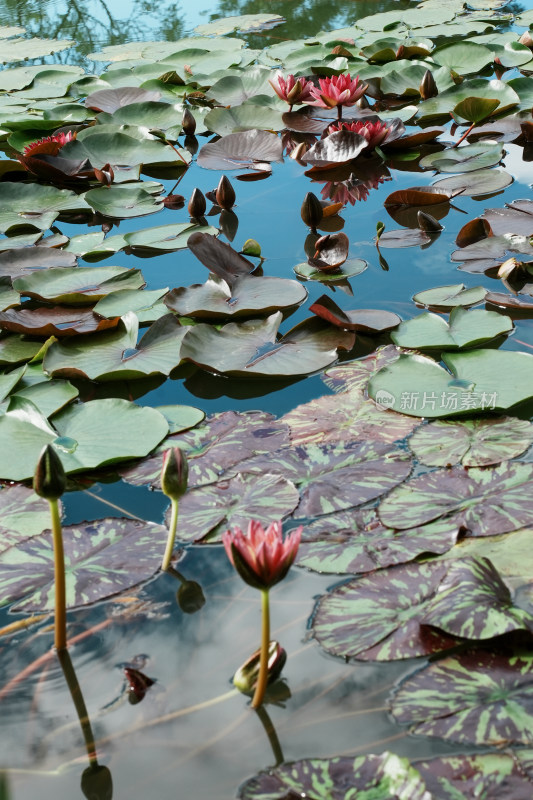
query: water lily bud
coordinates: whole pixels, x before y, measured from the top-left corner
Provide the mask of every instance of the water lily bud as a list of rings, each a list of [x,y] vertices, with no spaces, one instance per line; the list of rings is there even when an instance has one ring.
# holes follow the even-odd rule
[[[184,581],[176,593],[176,599],[180,609],[185,613],[192,614],[200,610],[205,604],[206,600],[201,585],[194,581]]]
[[[243,245],[241,252],[244,255],[259,257],[261,256],[261,246],[256,240],[252,239],[247,239]]]
[[[188,478],[188,466],[187,459],[183,450],[177,446],[164,452],[161,476],[161,487],[164,494],[173,500],[178,500],[186,493]]]
[[[301,207],[301,217],[305,224],[314,229],[322,219],[323,213],[322,205],[316,195],[311,192],[308,192]]]
[[[419,90],[422,99],[425,100],[438,95],[438,89],[435,81],[433,77],[432,72],[428,69],[425,73],[420,83]]]
[[[533,39],[529,30],[526,30],[521,36],[518,41],[526,46],[531,49],[533,49]]]
[[[223,209],[230,210],[235,203],[236,198],[234,189],[230,181],[224,174],[220,179],[215,195],[217,204]]]
[[[196,121],[192,113],[189,108],[185,108],[183,113],[182,120],[182,128],[183,132],[187,135],[194,135],[196,128]]]
[[[443,227],[433,216],[423,211],[419,210],[417,216],[418,227],[422,230],[428,233],[435,233],[441,231]]]
[[[109,186],[114,180],[114,172],[109,162],[100,169],[94,168],[94,174],[96,179],[103,185]]]
[[[356,103],[355,105],[359,108],[364,110],[370,108],[370,104],[365,95],[363,95]]]
[[[201,191],[197,188],[195,188],[192,194],[188,204],[188,210],[191,217],[196,218],[202,217],[205,213],[206,209],[206,201],[205,197]]]
[[[94,764],[85,769],[82,774],[81,783],[81,789],[84,796],[89,800],[112,800],[113,790],[113,786],[111,772],[106,766]]]
[[[165,197],[161,199],[165,207],[172,210],[178,210],[184,207],[185,199],[182,195],[176,194],[170,194]]]
[[[61,461],[54,447],[49,442],[42,450],[38,460],[33,480],[33,488],[36,494],[48,500],[57,500],[64,493],[66,486],[66,475]]]
[[[245,694],[252,694],[257,683],[260,663],[260,650],[256,650],[236,672],[233,677],[233,685],[240,691]],[[268,683],[272,683],[278,679],[286,662],[287,657],[286,652],[277,641],[271,640],[269,644],[268,671]]]

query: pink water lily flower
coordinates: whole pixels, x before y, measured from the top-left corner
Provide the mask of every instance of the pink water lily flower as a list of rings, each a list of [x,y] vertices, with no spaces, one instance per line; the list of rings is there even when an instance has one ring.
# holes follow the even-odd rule
[[[340,116],[342,106],[353,106],[364,94],[369,86],[359,81],[359,77],[352,79],[350,74],[329,77],[327,78],[319,79],[319,87],[313,86],[311,92],[313,99],[308,104],[323,108],[329,109],[338,107]]]
[[[274,80],[269,80],[270,84],[279,98],[285,101],[291,106],[295,104],[305,103],[312,99],[312,95],[311,91],[314,87],[312,82],[302,77],[295,78],[292,74],[285,79],[280,71],[275,76]]]
[[[38,154],[57,155],[60,149],[69,142],[76,138],[76,134],[69,130],[67,133],[57,133],[33,142],[26,146],[23,151],[23,155],[28,156],[33,156]]]
[[[251,520],[245,533],[237,527],[224,533],[222,539],[228,557],[239,574],[244,581],[255,588],[262,590],[268,589],[279,582],[284,578],[295,559],[300,542],[303,525],[296,529],[283,539],[281,521],[272,522],[265,530],[259,521]]]
[[[336,131],[345,130],[354,132],[364,137],[367,141],[368,145],[367,149],[373,149],[383,143],[389,132],[389,128],[387,124],[378,120],[374,122],[359,120],[351,123],[342,122],[332,123],[328,129],[328,134]]]

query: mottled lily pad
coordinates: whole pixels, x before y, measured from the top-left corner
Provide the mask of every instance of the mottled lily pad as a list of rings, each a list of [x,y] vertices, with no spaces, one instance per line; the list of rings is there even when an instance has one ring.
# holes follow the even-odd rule
[[[496,752],[466,756],[459,754],[417,763],[417,767],[421,773],[433,798],[439,797],[443,800],[466,800],[473,797],[484,797],[488,800],[494,800],[505,795],[516,800],[527,800],[533,791],[533,779],[530,768],[531,750],[521,750],[507,753]]]
[[[306,759],[286,763],[261,773],[247,781],[239,790],[240,800],[286,800],[304,797],[321,797],[333,800],[346,800],[349,796],[380,800],[431,800],[425,785],[419,773],[404,759],[384,751],[381,755],[368,755],[355,757],[337,757],[329,759]]]
[[[124,518],[109,518],[63,528],[65,560],[67,608],[73,608],[88,605],[112,596],[132,587],[151,577],[159,567],[167,535],[166,527],[154,523]],[[54,559],[51,530],[0,553],[0,573],[1,577],[0,606],[31,595],[15,606],[14,611],[34,612],[54,610]]]
[[[533,426],[529,421],[508,417],[458,421],[435,421],[418,429],[409,440],[409,446],[419,461],[429,466],[447,466],[459,463],[467,467],[497,464],[516,457],[525,452],[533,441]]]
[[[530,720],[533,709],[533,687],[531,681],[533,657],[530,653],[516,653],[511,656],[491,652],[477,651],[449,657],[428,666],[403,682],[392,702],[392,715],[397,722],[410,725],[413,733],[429,736],[435,736],[455,742],[481,745],[532,744],[532,735]]]
[[[285,423],[279,421],[272,415],[257,411],[245,412],[228,411],[212,415],[193,429],[184,434],[167,438],[159,447],[156,453],[135,466],[120,471],[124,480],[135,485],[145,485],[159,489],[163,455],[167,448],[178,446],[186,452],[189,465],[188,486],[193,487],[217,482],[229,468],[243,459],[261,453],[270,453],[289,444],[289,430]]]
[[[531,522],[533,477],[533,464],[522,462],[506,462],[492,469],[456,467],[432,471],[414,478],[397,488],[381,503],[378,512],[382,523],[401,529],[415,527],[436,519],[454,516],[467,531],[470,536],[489,536],[514,530]]]
[[[204,543],[220,542],[224,531],[235,526],[246,529],[250,519],[258,520],[263,524],[282,519],[292,512],[298,503],[298,491],[290,480],[278,475],[264,473],[260,475],[239,475],[221,482],[197,488],[187,492],[179,503],[179,523],[177,537],[181,541]],[[170,516],[170,509],[167,513],[167,523]]]

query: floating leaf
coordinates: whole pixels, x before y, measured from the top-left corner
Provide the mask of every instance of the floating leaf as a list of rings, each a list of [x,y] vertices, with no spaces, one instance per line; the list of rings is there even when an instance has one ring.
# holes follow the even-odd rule
[[[482,142],[466,145],[456,148],[452,148],[426,156],[420,160],[420,166],[424,168],[432,168],[444,173],[453,172],[469,172],[492,166],[499,163],[503,155],[503,145],[498,142]],[[431,188],[444,191],[442,184],[438,184]]]
[[[487,290],[481,286],[468,288],[463,284],[447,285],[419,292],[413,296],[413,301],[419,305],[425,306],[440,311],[447,311],[459,306],[466,308],[478,304],[484,300]]]
[[[93,308],[93,312],[107,318],[112,318],[116,316],[123,316],[131,310],[135,313],[140,323],[145,322],[152,322],[168,313],[168,308],[160,301],[168,293],[168,288],[149,291],[140,291],[133,289],[123,289],[115,291],[99,300]]]
[[[274,473],[281,473],[299,487],[301,500],[295,513],[296,517],[312,517],[359,505],[382,495],[409,475],[411,467],[409,459],[403,451],[385,443],[372,441],[356,441],[347,443],[313,444],[294,446],[266,456],[258,456],[235,465],[233,471],[260,474],[267,470]]]
[[[189,237],[187,245],[191,251],[210,271],[224,280],[231,285],[237,277],[246,275],[255,270],[255,265],[236,251],[228,244],[221,242],[216,238],[205,233],[195,232]]]
[[[178,530],[178,536],[181,541],[203,543],[220,542],[225,529],[237,527],[247,529],[249,520],[254,519],[264,524],[282,519],[290,513],[298,503],[298,493],[293,484],[282,476],[265,473],[261,475],[239,475],[212,485],[204,486],[188,491],[180,501],[180,526]]]
[[[197,232],[203,235],[215,235],[219,230],[210,226],[204,226],[193,223],[178,223],[149,228],[124,234],[124,240],[134,254],[154,255],[164,252],[170,252],[187,247],[189,239],[193,233]]]
[[[409,440],[409,446],[419,461],[429,466],[447,466],[459,463],[467,467],[497,464],[516,457],[525,452],[533,441],[533,426],[529,421],[508,417],[493,419],[484,419],[460,421],[436,421],[419,428]]]
[[[486,303],[502,308],[514,310],[519,310],[520,312],[531,313],[533,310],[533,296],[521,294],[513,295],[497,292],[487,292],[485,299]]]
[[[181,361],[180,347],[188,330],[173,315],[168,314],[155,321],[137,344],[138,320],[134,312],[127,312],[116,330],[54,343],[47,351],[43,364],[45,371],[52,375],[60,377],[83,377],[93,380],[132,380],[160,374],[168,375]]]
[[[231,287],[223,280],[212,275],[205,284],[198,284],[173,290],[165,297],[165,303],[170,310],[180,315],[199,319],[206,318],[225,319],[229,317],[252,316],[258,313],[269,314],[279,309],[285,309],[303,302],[307,296],[307,291],[296,281],[273,277],[257,277],[246,275],[234,281]],[[0,327],[2,318],[0,313]]]
[[[504,170],[500,168],[494,169],[481,169],[471,172],[467,172],[463,175],[453,176],[439,180],[432,184],[434,188],[455,193],[459,192],[464,197],[486,195],[502,191],[513,182],[513,177]]]
[[[391,712],[395,720],[402,724],[409,724],[413,733],[443,738],[451,741],[472,744],[501,746],[507,744],[531,744],[532,736],[529,722],[533,704],[533,688],[531,684],[532,656],[526,653],[515,653],[511,657],[491,652],[479,651],[448,657],[435,664],[431,664],[404,681],[393,700]]]
[[[479,123],[491,115],[501,103],[498,99],[492,99],[476,97],[468,97],[463,100],[454,107],[453,114],[472,123]]]
[[[50,308],[46,308],[11,310],[0,312],[0,328],[21,333],[32,335],[61,337],[100,331],[115,327],[118,323],[119,318],[104,319],[90,310],[72,309],[58,306]]]
[[[328,295],[323,295],[308,309],[318,316],[334,325],[351,330],[359,330],[367,332],[382,332],[395,327],[401,322],[401,318],[392,312],[373,309],[362,309],[351,311],[343,311]]]
[[[262,169],[265,163],[282,161],[282,146],[281,139],[274,134],[258,130],[250,130],[242,132],[234,133],[224,136],[217,141],[204,145],[199,152],[197,159],[198,165],[208,169],[227,170],[248,168],[252,169],[257,168]]]
[[[246,782],[239,791],[240,800],[287,800],[291,798],[320,796],[340,800],[350,796],[380,800],[430,800],[424,782],[417,771],[404,759],[384,751],[381,755],[368,755],[355,757],[337,757],[329,759],[303,759],[299,761],[289,762],[260,773]]]
[[[405,206],[419,206],[434,205],[442,203],[447,203],[452,198],[453,194],[447,190],[440,190],[431,186],[425,186],[421,187],[413,187],[395,191],[388,196],[384,202],[384,207]]]
[[[5,335],[0,338],[0,365],[10,364],[14,364],[29,360],[36,356],[43,344],[34,340],[28,339],[22,335]]]
[[[143,277],[139,270],[116,266],[107,266],[103,267],[57,268],[35,271],[25,276],[16,278],[13,282],[14,287],[22,294],[39,300],[76,305],[89,305],[109,294],[120,289],[140,289],[145,285]]]
[[[362,136],[352,131],[343,130],[332,133],[312,146],[302,157],[303,161],[312,167],[325,167],[334,164],[340,164],[348,162],[356,158],[361,152],[367,148],[368,144],[367,140]]]
[[[454,467],[450,469],[436,470],[414,478],[392,492],[379,506],[379,516],[383,524],[400,529],[415,527],[440,518],[453,516],[468,532],[469,536],[488,536],[507,532],[530,523],[531,506],[530,493],[533,483],[533,465],[523,462],[506,462],[492,469]]]
[[[437,349],[459,349],[467,347],[475,347],[511,331],[513,327],[512,321],[495,312],[483,310],[466,310],[459,305],[451,310],[449,324],[439,315],[427,312],[409,320],[403,321],[391,335],[392,340],[399,346],[407,348],[417,348],[422,350]]]
[[[432,553],[446,554],[456,543],[459,531],[456,523],[444,520],[400,532],[383,526],[377,517],[375,509],[341,511],[321,517],[305,527],[297,558],[297,564],[320,573],[345,574],[365,573],[408,562],[423,554]]]
[[[531,750],[519,750],[511,754],[498,752],[467,756],[457,755],[433,759],[423,762],[417,761],[417,765],[433,797],[442,797],[442,800],[462,800],[469,797],[498,797],[505,793],[511,798],[528,797],[533,787],[533,781],[528,773],[528,768],[522,763],[523,759],[528,765]]]
[[[333,271],[325,271],[307,262],[297,264],[294,268],[294,272],[301,278],[308,280],[315,280],[327,283],[333,282],[344,281],[349,278],[354,277],[366,270],[368,266],[368,262],[362,259],[352,258],[347,260]]]
[[[149,137],[135,126],[124,126],[124,128],[111,124],[103,124],[83,129],[76,138],[61,149],[61,156],[76,160],[88,159],[93,167],[101,168],[108,163],[112,166],[158,165],[162,164],[186,167],[191,159],[189,152],[180,148],[175,149],[157,139]]]
[[[98,90],[85,97],[84,105],[88,108],[103,112],[107,112],[111,114],[118,109],[136,103],[159,100],[160,93],[137,87],[132,86]]]
[[[281,111],[273,108],[260,106],[255,103],[245,103],[234,107],[214,108],[205,116],[205,125],[212,131],[221,136],[225,136],[245,130],[260,129],[271,131],[278,131],[284,129],[284,124]],[[240,81],[239,77],[229,77],[217,82],[221,84],[225,81]],[[211,94],[215,94],[216,86],[211,89]],[[239,94],[243,93],[244,89],[239,90]]]
[[[364,393],[371,377],[380,369],[398,360],[400,351],[393,345],[387,345],[378,349],[365,358],[326,370],[322,375],[322,379],[331,390],[336,393],[351,392]]]
[[[418,117],[422,119],[429,119],[441,116],[449,116],[449,112],[464,100],[479,97],[483,99],[498,99],[500,103],[493,113],[502,113],[519,104],[520,100],[519,96],[507,83],[495,79],[489,80],[482,78],[476,78],[463,81],[462,83],[442,92],[437,96],[424,101],[418,107]]]
[[[418,229],[399,229],[383,232],[379,238],[379,247],[392,248],[399,248],[426,245],[432,241],[431,236],[427,234],[424,230]]]
[[[65,563],[67,608],[73,608],[88,605],[120,593],[148,579],[158,570],[167,534],[165,526],[143,521],[123,518],[110,518],[63,527]],[[30,595],[16,606],[16,611],[33,612],[54,610],[54,559],[51,531],[46,532],[0,554],[0,573],[1,577],[0,606]]]
[[[243,33],[254,32],[260,30],[267,30],[285,22],[284,17],[274,14],[247,14],[220,18],[208,23],[197,26],[194,30],[197,35],[210,36],[212,35],[219,36],[236,31]]]
[[[61,212],[75,211],[87,209],[88,205],[83,198],[79,197],[72,191],[38,184],[15,183],[3,182],[0,186],[0,232],[4,233],[14,227],[23,225],[45,230],[51,226]]]
[[[179,437],[172,436],[162,442],[156,454],[134,466],[121,471],[124,480],[135,485],[147,485],[153,488],[160,489],[160,477],[164,450],[177,446],[184,450],[187,456],[189,467],[189,486],[194,487],[217,482],[229,468],[243,459],[261,453],[273,452],[289,444],[289,432],[287,426],[272,415],[257,411],[245,412],[228,411],[211,415],[201,424]]]
[[[183,343],[181,354],[183,358],[216,372],[240,376],[260,376],[277,377],[307,374],[322,369],[337,359],[337,348],[350,349],[353,344],[353,333],[336,328],[316,318],[305,320],[277,341],[277,333],[281,318],[281,312],[277,312],[263,320],[251,320],[241,323],[229,323],[218,330],[209,325],[201,323],[190,329]]]
[[[1,486],[0,493],[1,523],[0,528],[0,552],[23,539],[37,535],[50,526],[50,514],[48,504],[46,500],[37,496],[31,489],[19,484]]]
[[[162,209],[164,205],[161,197],[154,197],[151,192],[133,184],[129,186],[123,185],[114,185],[90,190],[84,194],[87,201],[94,210],[105,216],[121,219],[126,219],[154,213]]]
[[[74,267],[78,264],[74,254],[65,252],[55,248],[36,246],[34,247],[22,247],[15,250],[7,250],[0,254],[0,275],[13,278],[21,275],[25,275],[39,269]]]

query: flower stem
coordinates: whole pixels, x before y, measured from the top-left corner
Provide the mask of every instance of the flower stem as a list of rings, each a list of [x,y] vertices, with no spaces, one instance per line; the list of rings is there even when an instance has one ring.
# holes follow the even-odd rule
[[[474,127],[476,123],[474,122],[473,122],[460,138],[453,146],[454,147],[458,147],[467,137],[470,133]]]
[[[264,697],[268,681],[268,668],[270,635],[270,620],[269,597],[269,589],[261,589],[261,596],[262,620],[262,633],[261,642],[260,665],[258,679],[253,699],[251,704],[252,708],[256,709],[262,704]]]
[[[341,104],[337,106],[337,111],[338,119],[339,123],[342,119],[342,104]]]
[[[66,599],[65,576],[64,553],[62,535],[62,531],[59,508],[57,499],[48,501],[50,509],[52,525],[54,558],[55,584],[55,646],[58,651],[66,649],[67,645],[66,622]]]
[[[172,498],[171,503],[171,518],[170,520],[168,536],[166,548],[162,563],[162,570],[166,571],[169,567],[173,552],[175,540],[178,518],[178,501]]]

